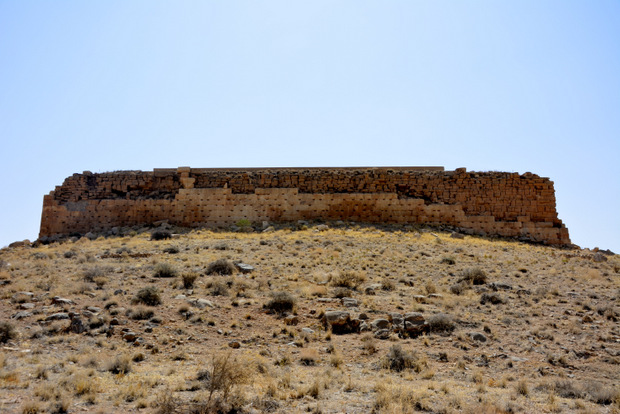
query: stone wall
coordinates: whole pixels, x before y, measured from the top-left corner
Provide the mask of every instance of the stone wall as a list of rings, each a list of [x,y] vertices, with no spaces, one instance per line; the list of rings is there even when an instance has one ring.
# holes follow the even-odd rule
[[[128,171],[95,174],[86,172],[68,177],[63,184],[44,197],[40,237],[108,230],[114,227],[144,225],[161,220],[180,226],[227,226],[243,218],[251,221],[340,220],[373,223],[423,223],[454,226],[468,232],[511,237],[524,237],[534,241],[557,245],[570,244],[569,233],[557,216],[553,182],[530,173],[468,172],[464,169],[444,171],[442,167],[280,168],[252,169],[195,169],[181,167],[177,169],[156,169],[152,172]]]

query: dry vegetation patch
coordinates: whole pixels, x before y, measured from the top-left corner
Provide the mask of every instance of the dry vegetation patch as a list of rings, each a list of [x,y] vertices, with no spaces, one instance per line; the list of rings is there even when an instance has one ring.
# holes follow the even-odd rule
[[[175,413],[253,412],[394,413],[425,412],[448,413],[620,412],[620,257],[586,250],[569,250],[474,237],[455,238],[437,229],[343,225],[318,231],[310,224],[254,234],[247,225],[242,232],[188,231],[181,234],[160,228],[151,233],[137,229],[133,235],[0,250],[0,411],[24,413],[37,412],[142,412]]]

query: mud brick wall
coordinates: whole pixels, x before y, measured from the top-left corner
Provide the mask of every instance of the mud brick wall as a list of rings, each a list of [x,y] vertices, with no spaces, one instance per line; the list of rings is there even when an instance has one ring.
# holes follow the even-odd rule
[[[152,172],[126,171],[95,174],[86,172],[68,177],[63,184],[44,197],[40,237],[108,230],[114,227],[145,225],[161,220],[167,220],[172,224],[191,227],[204,226],[210,227],[227,226],[243,218],[253,221],[338,220],[374,223],[421,223],[450,225],[471,233],[527,238],[531,240],[556,245],[570,244],[568,231],[557,217],[553,181],[530,173],[468,172],[464,169],[445,171],[440,167],[213,169],[195,169],[181,167],[176,169],[156,169]]]

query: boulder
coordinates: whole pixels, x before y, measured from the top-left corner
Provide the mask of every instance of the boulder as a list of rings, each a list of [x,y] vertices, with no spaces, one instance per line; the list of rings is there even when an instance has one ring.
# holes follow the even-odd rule
[[[374,335],[376,337],[375,338],[384,340],[389,338],[391,335],[392,331],[389,329],[379,329],[381,330],[377,330]]]
[[[389,329],[391,325],[389,321],[389,320],[381,318],[377,319],[376,319],[371,322],[371,326],[373,330],[382,330]]]
[[[430,331],[430,327],[421,313],[415,312],[404,314],[404,328],[403,335],[410,337],[416,337],[424,333],[428,333]]]
[[[345,297],[343,299],[342,297],[342,302],[343,306],[348,307],[357,307],[358,305],[358,300],[353,298]]]
[[[65,312],[58,312],[60,313],[55,313],[50,315],[45,318],[46,321],[59,320],[69,319],[69,314]]]
[[[341,334],[353,332],[359,332],[359,328],[360,322],[358,319],[351,319],[350,314],[344,311],[327,311],[322,318],[322,321],[326,329],[331,329],[333,333],[337,334]]]
[[[244,274],[253,272],[255,269],[254,267],[248,264],[244,263],[236,263],[235,265],[240,272]]]
[[[81,318],[77,317],[73,317],[70,324],[68,328],[68,331],[73,333],[80,334],[86,331],[87,330]]]
[[[483,334],[479,332],[470,332],[469,335],[472,340],[479,342],[485,342],[487,341],[487,337]]]

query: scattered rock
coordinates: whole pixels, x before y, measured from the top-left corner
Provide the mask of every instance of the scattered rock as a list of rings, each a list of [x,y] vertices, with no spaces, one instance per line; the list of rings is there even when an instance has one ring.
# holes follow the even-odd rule
[[[344,311],[328,311],[323,315],[322,321],[326,329],[331,328],[332,332],[336,334],[341,334],[353,332],[359,332],[359,327],[360,321],[356,319],[351,319],[350,314]]]
[[[26,318],[32,316],[32,313],[30,312],[25,311],[22,311],[18,312],[11,317],[13,319],[18,320]]]
[[[73,305],[74,303],[72,300],[64,298],[58,296],[54,296],[56,297],[52,298],[52,303],[58,305]]]
[[[235,265],[240,272],[244,274],[250,273],[254,271],[255,269],[254,267],[248,264],[244,263],[235,263]]]
[[[466,236],[460,233],[454,232],[450,235],[451,238],[460,239],[464,239],[465,237]]]
[[[381,330],[377,330],[374,334],[375,338],[384,340],[389,338],[391,335],[391,330],[387,329],[379,329]]]
[[[196,299],[188,300],[188,303],[200,309],[203,309],[207,307],[214,308],[215,304],[211,301],[204,299],[200,298],[202,299]]]
[[[371,322],[371,327],[375,330],[383,330],[388,329],[391,325],[389,321],[387,319],[379,318],[380,319],[376,319]]]
[[[77,317],[71,317],[71,322],[68,328],[68,331],[76,334],[80,334],[86,331],[87,330],[81,318]]]
[[[69,319],[69,314],[65,312],[58,312],[60,313],[55,313],[50,315],[45,318],[46,321],[59,320]]]
[[[20,305],[20,309],[32,309],[36,306],[35,305],[34,303],[23,303],[21,304]]]
[[[600,252],[596,252],[592,257],[592,260],[595,262],[604,262],[608,260],[607,257]]]
[[[135,342],[138,337],[136,333],[132,331],[128,331],[123,334],[123,340],[127,341],[128,342]]]
[[[240,348],[241,345],[240,342],[236,341],[232,341],[228,343],[228,346],[234,349],[236,349]]]
[[[470,332],[469,335],[472,340],[479,342],[485,342],[487,341],[487,337],[483,334],[479,332]]]
[[[353,298],[345,297],[343,299],[342,297],[342,302],[343,306],[348,307],[357,307],[358,305],[358,300]]]

